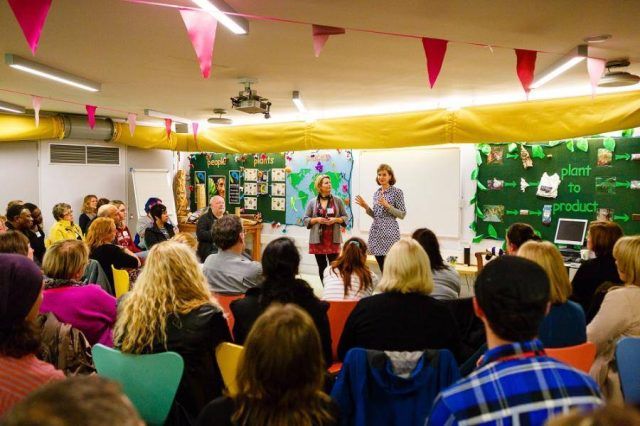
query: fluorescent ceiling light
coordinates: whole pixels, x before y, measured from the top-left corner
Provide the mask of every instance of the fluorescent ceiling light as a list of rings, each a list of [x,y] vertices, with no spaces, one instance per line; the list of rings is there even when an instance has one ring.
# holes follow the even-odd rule
[[[25,113],[25,108],[19,105],[7,102],[1,101],[0,102],[0,110],[14,113],[23,114]]]
[[[235,16],[231,17],[224,12],[236,13],[237,12],[222,0],[192,0],[194,4],[195,4],[205,11],[212,15],[215,19],[235,34],[240,35],[248,34],[249,26],[248,21],[241,17]]]
[[[144,113],[146,116],[159,118],[166,119],[170,119],[175,123],[188,123],[192,122],[192,120],[182,117],[170,114],[168,114],[153,110],[149,109],[144,109]]]
[[[292,100],[295,105],[299,111],[299,112],[304,114],[308,111],[307,110],[300,96],[300,95],[299,91],[293,91],[292,94]]]
[[[578,45],[550,67],[543,71],[540,75],[536,75],[534,80],[530,87],[532,89],[536,89],[560,75],[584,60],[588,55],[588,46],[583,44],[584,45]]]
[[[5,63],[11,67],[34,75],[52,80],[78,88],[93,92],[97,92],[101,90],[101,84],[74,75],[45,65],[25,59],[21,57],[11,54],[5,54]]]

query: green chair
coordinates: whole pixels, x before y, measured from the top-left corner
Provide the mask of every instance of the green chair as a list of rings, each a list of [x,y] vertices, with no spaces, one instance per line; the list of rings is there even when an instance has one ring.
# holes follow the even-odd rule
[[[93,358],[98,374],[116,381],[120,383],[124,392],[129,398],[137,409],[142,418],[150,425],[163,425],[168,415],[184,371],[184,363],[182,357],[174,352],[165,352],[154,354],[139,355],[127,354],[97,343],[93,348]]]

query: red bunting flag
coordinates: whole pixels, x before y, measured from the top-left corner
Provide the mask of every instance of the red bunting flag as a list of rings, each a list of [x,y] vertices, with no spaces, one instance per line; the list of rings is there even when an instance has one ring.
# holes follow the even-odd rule
[[[130,135],[133,136],[135,131],[137,118],[137,114],[133,113],[129,113],[127,116],[127,120],[129,127]]]
[[[217,24],[217,20],[207,12],[193,10],[181,9],[180,13],[185,25],[194,50],[199,61],[201,72],[204,78],[209,78],[211,71]]]
[[[172,119],[168,118],[166,118],[164,119],[165,123],[165,127],[167,135],[167,138],[170,138],[172,122]]]
[[[447,47],[448,40],[429,38],[422,38],[422,42],[426,58],[428,75],[430,87],[433,88],[441,70]]]
[[[52,1],[53,0],[7,0],[21,28],[33,55],[34,55],[38,47],[39,41]]]
[[[95,118],[95,114],[97,107],[98,106],[89,105],[85,105],[86,110],[87,112],[88,122],[91,129],[94,129],[96,120]]]
[[[537,51],[518,49],[514,49],[517,57],[517,75],[527,95],[527,99],[530,91],[530,86],[534,79],[536,56],[537,58]]]
[[[327,26],[312,24],[312,28],[313,44],[314,49],[315,57],[319,57],[322,50],[328,40],[329,36],[336,35],[345,34],[345,29],[338,27]]]
[[[590,79],[591,86],[592,90],[592,97],[595,96],[596,89],[599,81],[605,69],[606,61],[602,59],[587,57],[587,67]]]
[[[39,116],[42,100],[42,98],[38,96],[32,96],[32,104],[34,111],[35,125],[37,129],[39,126]]]

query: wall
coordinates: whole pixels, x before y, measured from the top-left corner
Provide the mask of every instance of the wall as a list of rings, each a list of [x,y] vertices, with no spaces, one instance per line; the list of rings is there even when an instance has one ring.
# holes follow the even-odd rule
[[[2,182],[0,186],[0,215],[6,214],[6,206],[9,201],[19,199],[25,201],[30,201],[39,200],[39,189],[38,166],[39,155],[38,152],[39,147],[37,142],[9,142],[11,143],[0,143],[0,178]]]

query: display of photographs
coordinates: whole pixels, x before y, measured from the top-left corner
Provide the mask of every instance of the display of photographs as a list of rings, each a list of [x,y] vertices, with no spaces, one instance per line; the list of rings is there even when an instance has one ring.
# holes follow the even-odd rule
[[[505,214],[505,209],[504,205],[484,205],[482,208],[482,212],[484,216],[483,221],[488,222],[502,222]]]
[[[205,184],[206,182],[206,172],[204,171],[195,171],[195,184]]]
[[[596,177],[596,183],[595,185],[596,193],[605,194],[615,194],[616,190],[616,177]]]
[[[245,169],[244,172],[244,180],[247,181],[251,181],[255,182],[257,179],[257,174],[258,170],[256,169]]]
[[[279,168],[277,169],[272,169],[271,172],[272,177],[272,181],[277,182],[284,182],[286,179],[285,169]]]
[[[258,170],[257,173],[257,179],[255,179],[259,182],[264,182],[268,183],[269,179],[268,180],[269,174],[269,172],[265,170]]]
[[[257,185],[257,183],[253,182],[245,182],[244,187],[244,195],[247,196],[256,196],[258,192]]]
[[[276,183],[272,184],[272,196],[283,196],[283,198],[286,194],[286,187],[285,183]]]
[[[613,219],[614,213],[614,209],[606,208],[598,208],[597,211],[597,215],[596,219],[599,221],[612,221]]]
[[[226,177],[221,175],[208,175],[208,198],[210,199],[214,196],[218,195],[226,199]]]
[[[496,191],[503,190],[504,188],[504,180],[500,180],[495,178],[487,180],[487,187],[489,190]]]
[[[285,198],[277,198],[275,197],[271,199],[271,209],[274,211],[285,211]]]
[[[238,170],[229,170],[229,196],[228,200],[229,204],[240,204],[240,180],[241,172]]]
[[[264,195],[268,194],[268,184],[263,182],[259,182],[258,185],[258,194],[260,195]]]
[[[504,147],[502,146],[491,146],[491,150],[487,157],[487,164],[503,164],[504,152]]]
[[[609,150],[607,149],[601,148],[597,150],[597,166],[610,166],[612,162],[613,157],[613,153]]]
[[[246,197],[245,195],[244,200],[244,206],[245,210],[257,210],[257,198],[255,197]]]
[[[630,183],[630,189],[635,190],[640,190],[640,180],[631,180]]]

